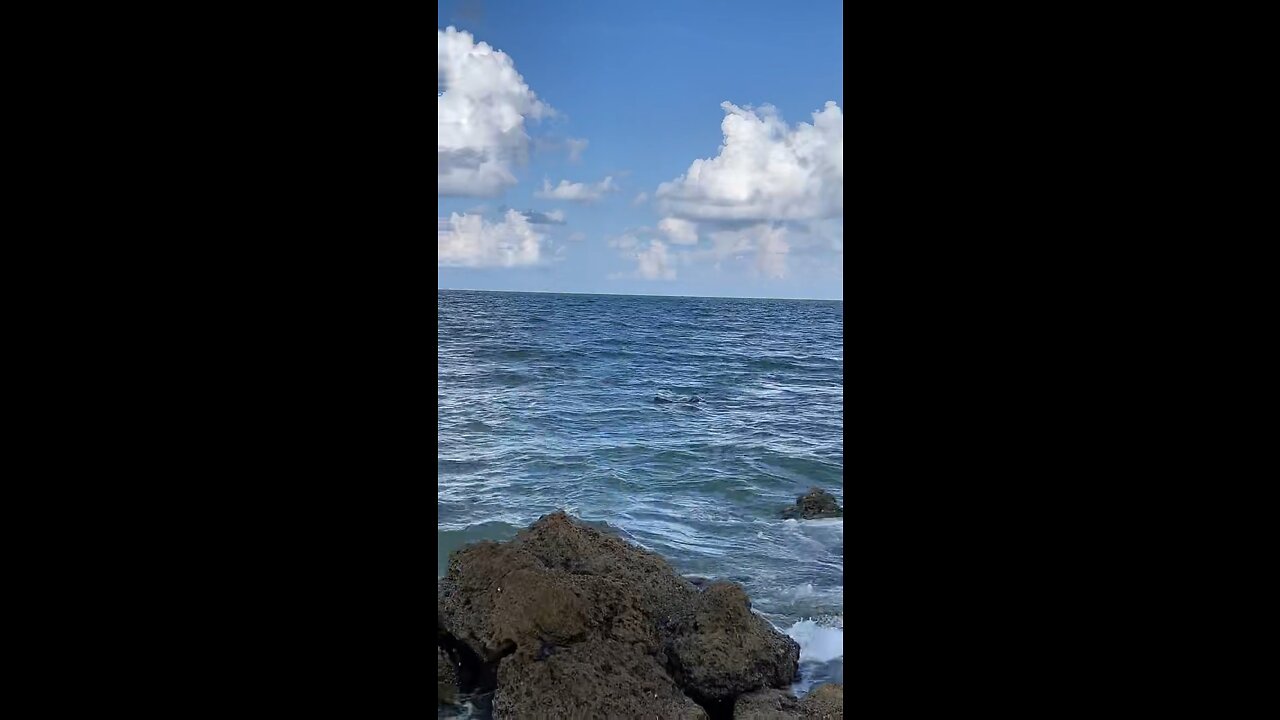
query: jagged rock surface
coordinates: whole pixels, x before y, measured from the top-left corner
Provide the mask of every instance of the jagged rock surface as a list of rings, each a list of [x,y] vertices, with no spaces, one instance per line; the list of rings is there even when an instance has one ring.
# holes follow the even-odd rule
[[[735,583],[713,582],[700,589],[676,573],[664,559],[558,512],[543,517],[508,543],[481,542],[465,547],[452,555],[447,576],[438,582],[438,631],[459,648],[464,679],[480,690],[495,688],[494,717],[704,717],[702,704],[730,710],[737,695],[766,687],[784,687],[795,678],[800,647],[751,611],[746,594]]]

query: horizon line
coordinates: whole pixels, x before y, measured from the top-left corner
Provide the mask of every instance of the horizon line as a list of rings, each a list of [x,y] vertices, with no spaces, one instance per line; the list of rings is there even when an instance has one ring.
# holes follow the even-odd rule
[[[843,298],[789,297],[733,296],[719,295],[711,295],[705,296],[689,295],[649,294],[617,293],[576,292],[567,291],[497,290],[469,288],[444,288],[438,287],[438,291],[486,292],[520,294],[588,295],[597,296],[628,297],[662,297],[700,299],[746,299],[831,302],[843,302]]]

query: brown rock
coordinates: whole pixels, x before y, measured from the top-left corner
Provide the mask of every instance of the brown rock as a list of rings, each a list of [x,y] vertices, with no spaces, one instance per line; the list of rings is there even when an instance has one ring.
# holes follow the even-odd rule
[[[691,720],[705,720],[707,715],[703,708],[684,695],[653,657],[629,644],[609,640],[602,642],[587,642],[566,647],[546,648],[532,654],[520,652],[502,659],[498,673],[498,689],[494,697],[494,718],[677,718]]]
[[[797,720],[802,717],[799,701],[787,691],[776,689],[766,689],[744,694],[738,697],[733,708],[733,720]]]
[[[804,713],[803,717],[821,720],[843,720],[843,684],[824,684],[815,688],[801,700],[801,708]]]
[[[515,717],[701,717],[691,698],[727,713],[738,694],[766,687],[786,687],[796,674],[799,646],[750,610],[750,603],[740,586],[725,582],[710,583],[700,592],[658,556],[558,513],[545,516],[507,543],[480,542],[453,552],[446,577],[438,581],[438,633],[461,660],[464,689],[482,691],[495,688],[495,714]]]
[[[698,596],[691,613],[681,618],[673,631],[668,650],[678,682],[694,695],[716,702],[728,701],[740,694],[767,687],[786,687],[796,675],[800,647],[795,641],[775,630],[767,621],[751,612],[749,599],[738,584],[727,582],[714,582]]]
[[[841,517],[843,513],[834,496],[819,488],[813,487],[805,494],[798,497],[794,506],[786,508],[782,511],[783,518],[809,519],[828,517]]]
[[[451,704],[456,702],[458,695],[458,675],[457,668],[444,649],[438,646],[437,669],[438,691],[437,695],[438,703]]]

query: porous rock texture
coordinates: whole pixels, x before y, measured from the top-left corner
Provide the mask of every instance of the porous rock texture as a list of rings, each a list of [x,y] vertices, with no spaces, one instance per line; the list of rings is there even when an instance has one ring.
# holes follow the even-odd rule
[[[798,497],[794,506],[790,506],[782,510],[781,514],[783,518],[806,519],[833,517],[842,517],[843,512],[834,496],[819,488],[813,487],[806,493]]]
[[[750,602],[737,584],[713,581],[700,589],[678,575],[664,559],[558,512],[543,517],[507,543],[479,542],[460,549],[451,556],[448,573],[438,584],[438,644],[455,646],[461,662],[464,690],[483,692],[494,688],[493,717],[645,717],[676,718],[731,717],[734,700],[741,694],[768,687],[786,687],[796,676],[799,646],[750,610]]]
[[[734,720],[793,720],[800,717],[800,702],[787,691],[770,688],[755,691],[739,696],[734,704],[733,715]]]
[[[456,666],[443,648],[438,645],[437,671],[438,681],[437,690],[439,702],[452,703],[456,701],[458,692],[458,676]]]
[[[805,698],[798,700],[788,692],[776,689],[763,689],[739,696],[734,705],[733,720],[843,720],[843,684],[824,684],[813,689]]]
[[[843,720],[843,684],[824,684],[815,688],[801,700],[802,717],[807,719],[828,720]]]

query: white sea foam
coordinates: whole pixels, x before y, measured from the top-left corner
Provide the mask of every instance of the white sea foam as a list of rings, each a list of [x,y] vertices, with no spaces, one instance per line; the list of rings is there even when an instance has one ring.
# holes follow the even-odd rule
[[[820,518],[805,520],[806,525],[810,527],[829,528],[827,527],[843,529],[844,517],[838,517],[836,518]]]
[[[843,629],[819,625],[813,620],[804,620],[794,624],[786,633],[800,645],[800,661],[828,662],[843,657]]]

